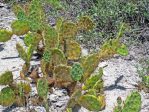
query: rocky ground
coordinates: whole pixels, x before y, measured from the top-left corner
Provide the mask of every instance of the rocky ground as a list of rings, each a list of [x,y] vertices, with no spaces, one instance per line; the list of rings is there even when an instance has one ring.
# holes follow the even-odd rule
[[[132,46],[129,48],[130,52],[129,51],[129,56],[125,57],[120,57],[116,55],[115,57],[109,60],[104,61],[99,64],[99,67],[107,65],[104,69],[104,75],[103,77],[105,90],[106,102],[106,108],[101,112],[112,112],[113,109],[116,104],[116,98],[120,96],[124,100],[130,92],[137,89],[137,88],[133,86],[139,82],[137,81],[140,81],[139,75],[137,71],[136,65],[139,65],[139,60],[143,58],[146,59],[149,57],[149,42],[144,42],[143,44],[135,45],[137,46]],[[14,35],[11,40],[5,43],[0,43],[0,73],[2,73],[7,70],[9,70],[13,71],[14,77],[15,80],[19,75],[19,71],[21,70],[24,61],[18,57],[18,54],[15,47],[16,43],[18,42],[22,43],[22,39]],[[62,111],[65,107],[69,98],[66,91],[64,90],[54,89],[52,94],[49,95],[49,100],[50,108],[52,112],[62,112]],[[13,20],[16,19],[13,13],[8,6],[0,3],[0,28],[5,28],[9,30],[11,30],[10,25]],[[142,97],[142,107],[141,112],[149,112],[149,94],[143,92],[143,91],[139,91]],[[2,111],[7,112],[28,112],[25,107],[16,107],[14,106],[7,108],[0,106],[0,112]],[[37,112],[45,112],[44,108],[40,106],[36,107],[30,106],[30,108],[34,108]],[[88,112],[85,108],[81,108],[80,112]],[[32,65],[36,65],[40,62],[31,61]],[[83,54],[85,55],[87,54],[87,50],[83,48]],[[37,92],[33,86],[32,93],[34,94]],[[0,86],[0,90],[4,87]]]

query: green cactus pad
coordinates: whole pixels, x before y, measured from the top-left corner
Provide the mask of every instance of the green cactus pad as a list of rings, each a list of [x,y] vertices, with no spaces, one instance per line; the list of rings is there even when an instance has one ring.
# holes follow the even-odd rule
[[[93,88],[96,83],[99,79],[99,75],[94,75],[92,76],[85,81],[83,88],[83,90],[87,90]]]
[[[75,37],[77,33],[77,28],[76,24],[75,24],[71,22],[63,22],[60,33],[60,38],[65,39],[71,39]]]
[[[79,104],[77,102],[79,98],[80,98],[82,94],[81,95],[81,90],[80,89],[76,89],[71,96],[69,102],[68,103],[68,107],[71,108],[75,106],[77,104]]]
[[[98,99],[101,105],[101,110],[105,108],[106,104],[105,97],[104,95],[100,95],[99,97],[98,95]]]
[[[0,32],[0,42],[5,42],[11,39],[12,35],[12,32],[5,30],[1,29]]]
[[[81,55],[81,47],[77,42],[73,41],[67,41],[67,43],[66,47],[67,45],[66,50],[66,55],[68,60],[78,60]]]
[[[28,48],[31,44],[34,48],[35,49],[36,49],[38,44],[42,37],[40,37],[42,36],[36,33],[29,33],[25,36],[24,41],[25,44]]]
[[[14,4],[12,8],[13,8],[13,12],[14,12],[18,19],[19,20],[27,20],[27,13],[26,15],[25,10],[21,5],[15,4]]]
[[[19,35],[17,36],[23,35],[27,33],[28,33],[29,29],[30,31],[29,25],[30,24],[26,21],[17,20],[15,21],[11,24],[12,32],[17,35]]]
[[[92,20],[88,17],[86,16],[82,16],[84,17],[81,17],[77,24],[77,26],[79,30],[83,30],[88,31],[93,29],[94,28],[94,24]]]
[[[88,91],[84,94],[88,95],[92,95],[97,96],[96,90],[94,89],[88,89]]]
[[[143,76],[142,80],[145,86],[148,87],[149,87],[149,75],[145,75],[147,76]]]
[[[20,96],[23,96],[25,94],[29,94],[30,90],[31,92],[31,87],[29,83],[23,82],[21,82],[17,84],[18,91]]]
[[[88,57],[83,60],[85,61],[82,61],[82,66],[84,70],[83,80],[85,81],[86,79],[90,77],[90,76],[94,71],[97,67],[99,63],[99,58],[98,54],[94,53],[96,54],[92,54],[88,56]]]
[[[31,58],[32,56],[33,50],[32,45],[29,46],[26,53],[25,48],[24,50],[23,46],[21,46],[18,42],[16,45],[17,52],[18,50],[19,55],[25,62],[26,63],[30,63]]]
[[[15,94],[13,90],[9,87],[5,87],[7,88],[3,88],[0,93],[0,105],[6,106],[10,106],[14,103],[15,99]]]
[[[54,78],[58,81],[69,82],[73,82],[73,81],[70,74],[71,67],[64,65],[58,65],[60,66],[56,66],[54,70]]]
[[[12,84],[13,80],[13,75],[11,71],[6,71],[6,72],[0,75],[0,85],[7,85]]]
[[[42,78],[38,80],[37,83],[37,89],[38,95],[42,98],[43,98],[47,97],[48,91],[48,81],[44,78]]]
[[[117,53],[123,56],[127,56],[128,54],[128,47],[127,49],[126,45],[122,44],[121,47],[117,48]]]
[[[49,71],[47,70],[48,68],[47,64],[48,66],[47,60],[46,62],[43,58],[40,62],[41,66],[40,64],[41,68],[41,70],[44,76],[48,76]]]
[[[97,93],[102,93],[103,91],[103,81],[102,80],[98,80],[93,87],[95,89]]]
[[[96,96],[92,95],[83,95],[79,98],[78,102],[79,104],[90,111],[97,111],[101,110],[102,106],[101,102],[99,100]]]
[[[55,29],[51,27],[47,27],[47,28],[44,35],[46,36],[44,36],[46,47],[46,49],[53,48],[57,48],[58,44],[59,46],[58,34]]]
[[[86,80],[83,87],[82,86],[83,90],[91,89],[95,87],[96,89],[97,86],[100,81],[102,81],[103,72],[103,68],[99,68],[98,73],[94,74],[87,79]],[[99,82],[98,82],[98,81],[99,81]]]
[[[64,54],[60,49],[54,48],[56,49],[51,49],[51,57],[50,64],[54,65],[55,66],[62,64],[66,65],[67,62]]]
[[[43,56],[43,60],[47,62],[50,62],[51,56],[51,52],[49,51],[44,51]]]
[[[140,112],[141,108],[141,102],[142,104],[141,99],[141,95],[137,92],[132,92],[130,96],[128,96],[124,104],[124,106],[122,110],[122,112]]]
[[[80,63],[74,63],[71,70],[71,76],[74,81],[78,81],[81,80],[82,77],[84,72],[83,73],[83,69]]]
[[[58,18],[56,21],[56,31],[59,32],[60,32],[62,24],[63,24],[63,19],[62,18]]]
[[[20,57],[24,60],[28,59],[27,58],[27,55],[23,47],[24,46],[21,46],[18,42],[16,45],[16,48],[18,52]]]
[[[43,30],[44,25],[43,21],[44,23],[45,17],[45,16],[41,1],[42,0],[32,0],[29,7],[29,11],[28,18],[31,31],[34,31],[35,32]]]

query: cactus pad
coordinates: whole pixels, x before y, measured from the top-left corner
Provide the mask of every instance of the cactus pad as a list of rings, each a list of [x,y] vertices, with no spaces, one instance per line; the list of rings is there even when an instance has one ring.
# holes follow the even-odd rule
[[[67,46],[66,49],[66,55],[69,61],[70,60],[78,60],[81,55],[81,47],[77,42],[73,41],[66,41],[68,42],[66,46]]]
[[[75,24],[71,22],[63,22],[60,33],[60,38],[64,39],[71,39],[75,37],[77,33],[77,28],[76,24]],[[62,39],[60,39],[60,40],[61,40]]]
[[[100,102],[99,100],[96,96],[92,95],[83,95],[79,98],[78,102],[80,105],[87,109],[91,111],[97,111],[101,110],[102,106],[101,100]]]
[[[38,32],[36,31],[41,31],[42,30],[44,26],[43,21],[45,20],[45,16],[43,8],[41,4],[42,4],[40,0],[32,0],[30,4],[29,9],[28,19],[30,24],[29,23],[31,31]]]
[[[48,27],[47,27],[44,35],[46,36],[44,36],[46,47],[46,49],[53,48],[57,48],[57,47],[59,44],[58,38],[58,34],[54,28]]]
[[[37,89],[38,95],[42,98],[43,98],[47,97],[48,91],[48,81],[44,78],[42,78],[38,80],[37,85]]]
[[[100,95],[99,97],[98,95],[98,99],[101,104],[101,109],[104,109],[106,105],[105,96],[104,95]]]
[[[17,20],[15,21],[11,24],[12,32],[17,35],[19,36],[22,35],[26,34],[30,29],[29,27],[29,23],[26,21]]]
[[[60,83],[60,86],[66,86],[72,82],[73,82],[73,81],[70,74],[71,67],[63,65],[58,65],[60,66],[56,66],[54,70],[54,78],[57,82],[58,84],[59,82],[58,86]]]
[[[43,60],[46,62],[50,62],[51,56],[51,52],[49,51],[44,51],[43,56]]]
[[[84,72],[83,73],[83,69],[80,63],[74,63],[71,70],[71,76],[74,81],[78,81],[81,80],[82,77]]]
[[[94,28],[94,24],[92,20],[88,17],[86,16],[82,16],[84,17],[81,17],[77,24],[78,29],[88,31],[93,29]]]
[[[145,86],[148,87],[149,87],[149,76],[147,75],[145,76],[143,76],[142,80]]]
[[[54,48],[56,49],[51,49],[51,57],[50,64],[54,65],[55,66],[59,65],[60,64],[64,64],[64,66],[67,62],[64,54],[60,49]]]
[[[117,48],[117,53],[123,56],[127,56],[128,54],[128,47],[127,49],[126,45],[122,44],[121,47]]]
[[[38,34],[36,33],[29,33],[25,36],[24,41],[25,44],[28,48],[31,44],[34,48],[35,49],[36,49],[38,44],[42,37]]]
[[[94,75],[92,76],[86,80],[84,86],[83,85],[83,90],[87,90],[93,88],[96,83],[99,79],[99,76],[98,75]]]
[[[13,80],[13,75],[11,71],[7,71],[1,75],[0,76],[0,85],[7,85],[12,84]]]
[[[6,106],[10,106],[14,103],[15,99],[15,94],[13,90],[9,87],[5,87],[7,88],[3,88],[0,93],[0,105]]]
[[[19,92],[20,96],[22,94],[29,94],[29,93],[31,90],[30,84],[25,82],[21,82],[17,84],[18,90],[19,88]]]
[[[84,70],[83,80],[85,80],[90,77],[90,76],[94,71],[97,67],[99,63],[99,59],[98,54],[94,53],[96,54],[92,54],[88,56],[88,57],[83,60],[85,61],[82,61],[82,66]]]
[[[12,35],[12,32],[5,30],[0,30],[0,42],[5,42],[11,39]]]
[[[142,104],[141,99],[141,95],[137,92],[132,92],[130,96],[128,96],[124,104],[124,106],[122,110],[122,112],[140,112],[141,108],[141,102]]]

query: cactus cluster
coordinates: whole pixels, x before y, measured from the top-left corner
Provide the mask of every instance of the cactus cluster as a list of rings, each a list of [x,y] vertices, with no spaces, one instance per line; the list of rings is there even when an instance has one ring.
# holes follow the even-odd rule
[[[0,85],[7,85],[7,87],[3,88],[0,93],[0,105],[6,106],[10,106],[15,103],[16,104],[19,106],[19,105],[23,106],[25,105],[25,101],[26,101],[25,95],[29,95],[29,93],[31,90],[30,84],[28,83],[23,82],[17,83],[13,80],[13,75],[11,71],[6,71],[6,72],[0,75]]]
[[[103,82],[102,78],[103,72],[103,68],[99,69],[98,73],[94,74],[95,69],[97,68],[100,61],[108,58],[112,56],[117,53],[124,55],[128,54],[126,46],[120,43],[119,37],[123,35],[119,32],[118,38],[108,41],[104,44],[100,51],[97,52],[84,57],[81,56],[81,48],[80,44],[76,40],[76,36],[82,31],[89,31],[93,29],[95,25],[93,21],[89,17],[85,16],[81,17],[78,21],[74,22],[66,20],[59,18],[56,23],[54,27],[50,26],[45,19],[45,16],[42,5],[41,0],[32,0],[30,4],[28,4],[28,9],[17,5],[15,9],[15,13],[19,19],[12,23],[12,33],[4,30],[0,30],[0,41],[4,42],[10,39],[13,33],[14,34],[19,36],[24,34],[24,42],[27,47],[24,47],[18,43],[16,44],[16,48],[20,56],[25,62],[20,73],[21,78],[27,81],[27,77],[33,76],[33,71],[39,76],[35,82],[37,89],[38,95],[42,100],[47,112],[49,111],[47,96],[51,86],[62,88],[66,88],[69,92],[70,100],[67,106],[72,108],[76,105],[82,106],[91,111],[97,111],[102,110],[106,106],[105,102],[105,98],[103,90]],[[0,78],[0,84],[8,85],[11,87],[1,92],[0,99],[4,97],[5,99],[0,100],[4,102],[4,105],[10,105],[14,103],[20,104],[24,105],[25,99],[23,95],[29,96],[28,95],[31,89],[29,83],[23,83],[15,84],[12,77],[12,74],[5,72]],[[40,58],[40,65],[42,74],[40,77],[38,71],[33,70],[30,63],[34,51],[40,54],[42,58]],[[10,99],[15,98],[17,99],[13,102],[5,102],[5,101],[7,98],[6,90],[8,94],[11,93]]]

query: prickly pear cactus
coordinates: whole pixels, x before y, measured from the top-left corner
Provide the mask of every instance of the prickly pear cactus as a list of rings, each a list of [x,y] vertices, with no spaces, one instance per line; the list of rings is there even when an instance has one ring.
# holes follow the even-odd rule
[[[55,29],[51,27],[47,27],[44,33],[45,33],[44,36],[45,41],[46,49],[53,48],[57,48],[59,45],[59,39],[58,41],[59,37],[58,39],[58,34]]]
[[[24,60],[26,60],[26,52],[23,47],[24,46],[21,46],[18,42],[16,45],[16,48],[18,52],[20,57]]]
[[[70,82],[74,82],[73,81],[70,74],[71,67],[64,65],[58,65],[60,66],[56,66],[54,69],[54,78],[56,81],[58,86],[65,86],[66,87],[70,84],[72,83]]]
[[[54,65],[55,66],[59,65],[60,64],[64,64],[65,66],[67,62],[64,54],[60,49],[54,48],[56,49],[51,49],[51,57],[50,64]]]
[[[13,75],[11,71],[6,71],[6,72],[0,75],[0,85],[8,85],[12,84],[13,80]]]
[[[36,49],[38,44],[42,37],[40,37],[42,36],[36,33],[29,33],[25,36],[24,41],[25,44],[28,48],[31,44],[35,50]]]
[[[76,36],[77,32],[77,28],[76,24],[75,24],[71,22],[63,22],[62,27],[61,25],[61,29],[59,33],[60,33],[60,40],[67,39],[72,39]]]
[[[50,62],[51,56],[51,52],[47,50],[45,50],[43,54],[43,60],[46,62]]]
[[[123,56],[127,56],[128,54],[128,47],[127,49],[126,45],[122,44],[118,49],[117,47],[117,53]]]
[[[96,73],[96,74],[89,77],[85,82],[83,88],[83,90],[89,90],[87,89],[97,88],[98,83],[100,85],[100,83],[103,73],[103,68],[100,68],[98,73]],[[98,82],[98,81],[99,81],[100,82]],[[102,85],[101,84],[101,86],[102,86]]]
[[[32,56],[33,50],[33,49],[32,45],[29,46],[26,52],[25,49],[24,50],[23,46],[21,46],[18,42],[16,45],[16,48],[18,52],[20,57],[24,60],[26,64],[29,64]]]
[[[15,94],[13,90],[9,87],[5,87],[7,88],[3,88],[0,93],[0,105],[6,106],[10,106],[14,103],[15,99]]]
[[[74,81],[78,81],[81,80],[82,77],[84,72],[82,71],[84,71],[80,63],[75,63],[73,64],[70,74],[71,72],[71,76]]]
[[[71,96],[69,102],[68,103],[68,107],[71,108],[75,106],[77,103],[78,105],[78,100],[81,96],[82,94],[80,89],[76,89]]]
[[[11,24],[12,32],[17,35],[19,36],[22,35],[26,34],[30,29],[29,27],[29,23],[26,21],[17,20],[15,21]]]
[[[63,24],[63,19],[62,18],[58,18],[56,21],[56,31],[59,32],[60,32],[62,24]]]
[[[30,90],[31,92],[31,87],[29,83],[23,82],[21,82],[17,84],[18,92],[19,90],[19,95],[22,96],[25,94],[29,94]]]
[[[94,71],[97,67],[99,63],[99,58],[98,54],[94,53],[96,54],[93,54],[89,55],[86,59],[85,58],[83,62],[82,60],[82,66],[84,70],[83,80],[85,81],[86,79],[90,77],[90,76]]]
[[[18,20],[23,20],[23,21],[28,19],[27,16],[27,15],[24,8],[20,5],[16,4],[14,5],[13,5],[12,9],[16,16]]]
[[[122,110],[122,112],[140,112],[141,108],[141,103],[142,105],[141,99],[141,95],[137,92],[132,92],[130,96],[128,96],[124,104],[124,106]]]
[[[106,105],[105,96],[104,95],[100,95],[99,94],[98,99],[101,104],[101,109],[104,109]]]
[[[122,101],[121,97],[118,97],[117,100],[117,106],[115,106],[114,111],[115,112],[121,112],[122,110]]]
[[[145,76],[143,76],[142,81],[146,87],[149,87],[149,76],[147,75]]]
[[[88,17],[86,16],[82,16],[84,17],[81,17],[77,24],[77,26],[79,30],[83,30],[88,31],[93,29],[94,28],[94,24],[92,20]]]
[[[10,31],[6,31],[8,30],[1,29],[0,32],[0,42],[5,42],[11,39],[13,33]]]
[[[80,58],[81,54],[81,47],[77,42],[73,41],[67,41],[66,50],[66,55],[68,60],[78,60]]]
[[[104,103],[100,101],[96,96],[92,95],[83,95],[79,98],[78,102],[80,105],[87,109],[91,111],[98,111],[102,109],[103,105],[102,103]]]
[[[48,83],[46,79],[44,78],[42,78],[38,80],[37,83],[37,89],[38,95],[42,98],[43,98],[47,97],[48,91]]]
[[[29,7],[29,11],[28,18],[31,31],[34,31],[35,32],[43,30],[44,25],[43,21],[45,20],[45,16],[41,1],[42,0],[32,0]]]

